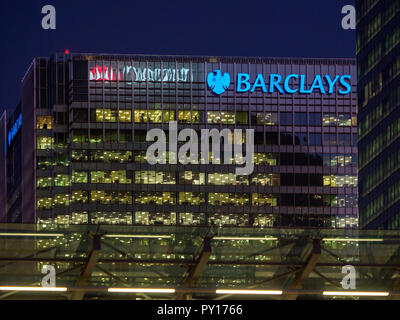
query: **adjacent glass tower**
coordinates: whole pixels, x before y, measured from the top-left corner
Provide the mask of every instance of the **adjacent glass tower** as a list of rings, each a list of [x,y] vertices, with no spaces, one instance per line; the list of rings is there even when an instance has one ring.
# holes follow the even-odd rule
[[[6,134],[11,131],[14,137],[7,145],[6,157],[7,195],[6,213],[1,220],[10,222],[135,224],[140,225],[219,225],[267,227],[358,227],[357,188],[357,152],[355,59],[322,59],[160,56],[86,54],[56,54],[51,57],[35,59],[24,77],[21,104],[8,119]],[[167,133],[171,121],[178,122],[178,131],[189,127],[199,133],[203,129],[254,129],[254,172],[248,176],[235,174],[236,165],[223,164],[221,155],[219,163],[211,164],[200,163],[185,165],[172,163],[151,165],[146,161],[146,151],[151,142],[146,142],[146,133],[153,128],[164,129]],[[208,75],[216,70],[230,74],[230,84],[225,92],[218,95],[212,92],[207,82]],[[22,124],[19,130],[11,130],[22,113]],[[246,140],[238,142],[245,149]],[[246,74],[250,88],[246,91]],[[167,160],[175,156],[168,151]],[[210,160],[216,157],[210,153]]]
[[[360,227],[372,229],[400,229],[400,223],[400,95],[400,0],[363,0],[357,2],[357,61],[358,95],[359,165],[359,193]]]

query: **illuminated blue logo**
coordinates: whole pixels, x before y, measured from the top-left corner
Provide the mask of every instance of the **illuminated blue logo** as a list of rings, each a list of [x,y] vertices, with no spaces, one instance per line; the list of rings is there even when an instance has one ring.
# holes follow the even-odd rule
[[[208,74],[207,78],[207,82],[208,86],[215,94],[219,95],[225,92],[226,91],[230,84],[230,76],[227,72],[223,75],[221,75],[221,71],[219,70],[215,70],[215,71]]]
[[[19,130],[22,124],[22,115],[21,113],[11,129],[8,134],[8,145],[10,145],[15,136]]]

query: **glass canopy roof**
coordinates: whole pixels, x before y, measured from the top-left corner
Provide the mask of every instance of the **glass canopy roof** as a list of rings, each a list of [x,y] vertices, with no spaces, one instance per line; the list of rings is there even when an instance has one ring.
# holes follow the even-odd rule
[[[75,289],[84,291],[84,298],[122,299],[151,298],[178,299],[184,297],[178,293],[109,293],[107,288],[170,288],[185,292],[185,298],[202,299],[243,298],[243,296],[217,295],[215,289],[282,290],[283,294],[275,298],[322,299],[338,297],[322,295],[323,291],[344,291],[340,282],[347,275],[341,271],[344,265],[354,266],[356,273],[356,291],[376,291],[390,292],[391,298],[396,298],[400,287],[399,279],[400,261],[400,231],[343,230],[335,229],[262,229],[235,227],[131,226],[107,225],[42,225],[0,224],[0,288],[6,286],[41,286],[42,278],[46,275],[41,273],[43,265],[52,265],[56,270],[56,287],[67,287],[69,291],[48,293],[9,291],[0,293],[0,299],[35,299],[44,295],[48,298],[67,299]],[[89,275],[85,283],[82,275],[85,271]],[[267,297],[245,295],[249,299]],[[352,296],[345,299],[361,299]]]

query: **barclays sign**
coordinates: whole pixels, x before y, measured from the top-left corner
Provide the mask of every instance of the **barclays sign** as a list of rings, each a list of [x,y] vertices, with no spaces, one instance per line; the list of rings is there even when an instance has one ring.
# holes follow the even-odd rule
[[[333,94],[337,83],[339,86],[338,94],[345,95],[351,92],[351,75],[334,76],[332,79],[330,75],[315,75],[312,84],[310,88],[306,88],[307,79],[305,74],[290,74],[284,78],[279,74],[271,74],[267,77],[269,81],[267,82],[262,74],[258,74],[254,81],[252,80],[250,75],[246,73],[238,73],[236,79],[236,92],[240,93],[249,92],[254,92],[257,90],[261,90],[265,93],[273,93],[275,92],[291,94],[297,93],[304,94],[318,93],[323,94]],[[220,70],[216,70],[208,74],[207,79],[207,84],[211,91],[217,95],[224,93],[230,85],[231,79],[230,75],[227,72],[222,75]]]

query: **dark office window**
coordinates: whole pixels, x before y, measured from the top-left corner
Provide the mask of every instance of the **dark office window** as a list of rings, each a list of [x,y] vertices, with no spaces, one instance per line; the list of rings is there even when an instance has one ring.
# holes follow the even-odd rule
[[[88,122],[88,113],[87,109],[75,109],[74,108],[73,113],[74,122]]]
[[[292,126],[292,113],[290,112],[281,112],[280,115],[280,125],[285,125]]]
[[[344,146],[350,146],[351,144],[351,134],[343,133],[339,133],[338,138],[338,144]]]
[[[293,137],[291,133],[280,133],[280,144],[283,145],[292,145],[293,143]]]
[[[322,145],[322,138],[321,133],[310,133],[310,136],[309,145],[316,146]]]
[[[310,195],[310,206],[313,207],[320,207],[324,206],[324,204],[322,195]]]
[[[281,165],[285,165],[292,166],[294,163],[294,154],[292,153],[281,153],[280,156],[280,163]]]
[[[280,205],[283,206],[294,206],[294,195],[292,194],[281,194]]]
[[[120,142],[124,142],[127,143],[132,142],[132,131],[130,130],[120,130]]]
[[[308,186],[308,174],[296,173],[295,176],[295,185],[298,186]]]
[[[336,145],[337,143],[336,138],[336,134],[334,133],[324,133],[324,145]]]
[[[305,207],[308,206],[308,195],[306,194],[296,194],[295,197],[295,206]]]
[[[353,146],[357,146],[357,144],[358,134],[352,134],[353,140]]]
[[[116,130],[105,130],[105,142],[111,143],[115,143],[118,142],[118,131]]]
[[[293,186],[294,184],[294,174],[290,173],[281,173],[280,176],[280,182],[281,186]]]
[[[312,126],[322,126],[322,117],[321,113],[309,113],[309,125]]]
[[[295,145],[301,145],[305,146],[309,144],[308,143],[307,133],[295,133]]]
[[[255,132],[254,135],[254,144],[264,144],[264,133],[260,132]]]
[[[295,126],[307,126],[307,113],[303,112],[296,112],[295,115]]]
[[[296,153],[295,156],[295,165],[302,166],[304,166],[308,165],[308,159],[307,154],[301,153]]]
[[[278,133],[272,132],[267,132],[266,135],[266,144],[269,145],[277,145],[278,143]]]
[[[146,141],[146,131],[144,130],[135,130],[134,133],[134,142],[137,143],[145,143]]]
[[[309,177],[309,185],[312,186],[323,186],[323,175],[321,174],[310,174]]]
[[[309,154],[309,158],[310,160],[309,164],[313,166],[322,166],[323,164],[323,155],[321,154]]]

